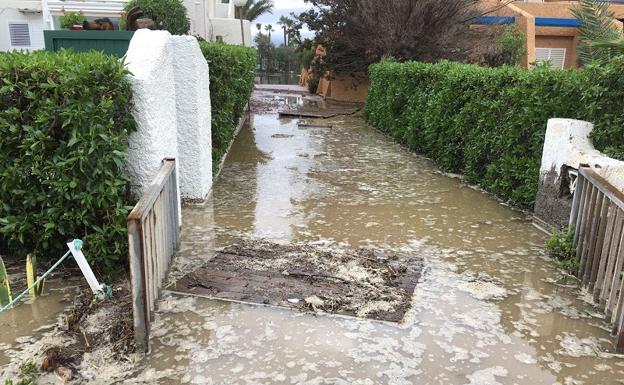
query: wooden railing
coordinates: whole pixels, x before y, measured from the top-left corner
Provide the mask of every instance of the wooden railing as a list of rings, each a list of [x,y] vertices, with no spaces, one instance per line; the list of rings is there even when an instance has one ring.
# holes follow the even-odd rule
[[[616,348],[618,352],[624,352],[624,280],[623,276],[624,256],[624,193],[611,185],[594,171],[588,167],[581,167],[578,174],[577,185],[573,200],[570,224],[575,230],[573,243],[577,251],[577,257],[580,261],[579,278],[592,295],[594,302],[604,309],[607,319],[613,324],[613,332],[616,336]]]
[[[149,331],[155,305],[160,293],[164,279],[178,244],[180,231],[179,216],[179,197],[177,192],[176,163],[174,159],[165,159],[159,172],[152,184],[143,195],[128,217],[127,221],[130,267],[133,301],[134,330],[137,347],[147,352],[149,348]]]

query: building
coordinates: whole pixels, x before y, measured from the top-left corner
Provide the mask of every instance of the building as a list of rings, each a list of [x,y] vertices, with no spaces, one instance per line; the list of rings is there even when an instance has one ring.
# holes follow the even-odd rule
[[[104,17],[108,17],[117,28],[123,15],[123,8],[129,0],[0,0],[0,51],[19,50],[35,50],[44,48],[43,30],[53,29],[60,29],[60,17],[67,12],[78,12],[84,14],[87,19],[91,20]],[[191,33],[198,35],[210,41],[222,41],[229,44],[242,44],[242,39],[240,21],[235,18],[236,14],[233,2],[226,0],[184,0],[191,23]],[[246,46],[251,46],[251,34],[250,23],[244,19],[243,26]]]
[[[489,25],[496,24],[516,24],[526,37],[526,48],[527,54],[524,62],[524,66],[530,66],[531,63],[549,61],[554,68],[575,68],[577,64],[577,49],[580,21],[575,18],[571,12],[572,8],[578,6],[579,1],[516,1],[511,3],[505,0],[489,0],[483,2],[485,11],[490,9],[494,11],[478,19],[477,23]],[[624,0],[610,0],[610,8],[615,17],[614,26],[623,31],[624,11]]]

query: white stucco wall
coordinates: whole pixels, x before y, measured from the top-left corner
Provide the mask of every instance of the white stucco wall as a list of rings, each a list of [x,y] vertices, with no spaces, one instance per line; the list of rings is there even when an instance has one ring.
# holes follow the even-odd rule
[[[242,45],[242,38],[240,26],[240,21],[237,19],[214,18],[209,20],[210,35],[209,39],[212,41],[216,41],[218,36],[222,37],[225,43],[229,44]],[[245,46],[252,47],[251,26],[250,21],[244,20],[243,25],[245,37]]]
[[[600,175],[620,190],[624,190],[624,162],[610,158],[595,149],[589,137],[594,125],[588,122],[570,119],[550,119],[548,123],[540,172],[543,177],[553,170],[558,173],[562,170],[563,165],[578,169],[580,164],[588,164]]]
[[[2,8],[0,3],[0,51],[25,50],[29,51],[42,49],[44,48],[43,25],[43,18],[41,12],[35,13],[21,12],[16,8]],[[30,39],[30,46],[12,46],[10,36],[9,23],[21,23],[28,24]],[[24,1],[24,8],[28,8],[30,1]]]
[[[209,69],[206,61],[202,54],[196,39],[190,36],[172,36],[174,58],[174,71],[176,95],[178,156],[179,162],[180,188],[183,200],[203,200],[212,187],[212,156],[211,133],[211,108],[209,82]]]
[[[166,157],[177,158],[177,123],[175,85],[173,60],[174,56],[171,35],[165,31],[158,31],[138,30],[130,42],[126,60],[129,71],[133,74],[130,78],[132,84],[134,105],[134,117],[137,123],[137,130],[130,135],[126,166],[133,188],[133,193],[139,195],[145,191],[160,168],[162,160]]]
[[[209,82],[209,69],[195,38],[188,36],[172,36],[166,31],[138,30],[131,41],[126,58],[133,90],[134,110],[133,114],[137,123],[137,131],[130,135],[126,168],[132,184],[134,194],[139,195],[147,189],[160,168],[162,160],[167,157],[176,158],[179,193],[182,199],[191,200],[204,200],[212,186],[211,112]]]

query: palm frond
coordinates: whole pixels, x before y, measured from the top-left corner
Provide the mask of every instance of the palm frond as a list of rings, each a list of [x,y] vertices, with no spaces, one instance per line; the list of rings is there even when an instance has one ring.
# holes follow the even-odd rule
[[[251,22],[255,21],[257,18],[266,13],[272,13],[274,6],[273,0],[247,0],[247,2],[243,8],[244,17]]]
[[[578,52],[579,64],[585,65],[593,61],[607,61],[613,56],[611,51],[593,43],[600,41],[611,41],[622,38],[622,34],[614,25],[615,16],[609,7],[609,2],[592,0],[581,0],[578,6],[573,8],[571,12],[581,23],[579,30],[579,39]]]

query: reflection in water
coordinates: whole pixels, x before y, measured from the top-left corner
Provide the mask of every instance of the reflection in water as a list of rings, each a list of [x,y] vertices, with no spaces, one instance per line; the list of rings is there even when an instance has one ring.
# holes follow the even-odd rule
[[[377,131],[366,126],[360,117],[342,117],[318,123],[333,123],[333,128],[298,127],[298,119],[278,119],[277,114],[257,114],[237,139],[207,205],[185,208],[181,260],[207,258],[212,250],[243,236],[310,242],[334,242],[351,246],[377,246],[424,254],[428,268],[413,298],[413,306],[401,325],[339,317],[306,315],[286,310],[169,295],[162,300],[154,331],[154,344],[146,370],[130,382],[144,383],[287,384],[577,384],[619,384],[624,378],[624,359],[612,354],[607,325],[577,290],[556,285],[560,275],[543,251],[544,236],[534,229],[524,214],[508,208],[487,195],[439,172],[429,161],[408,152]]]

